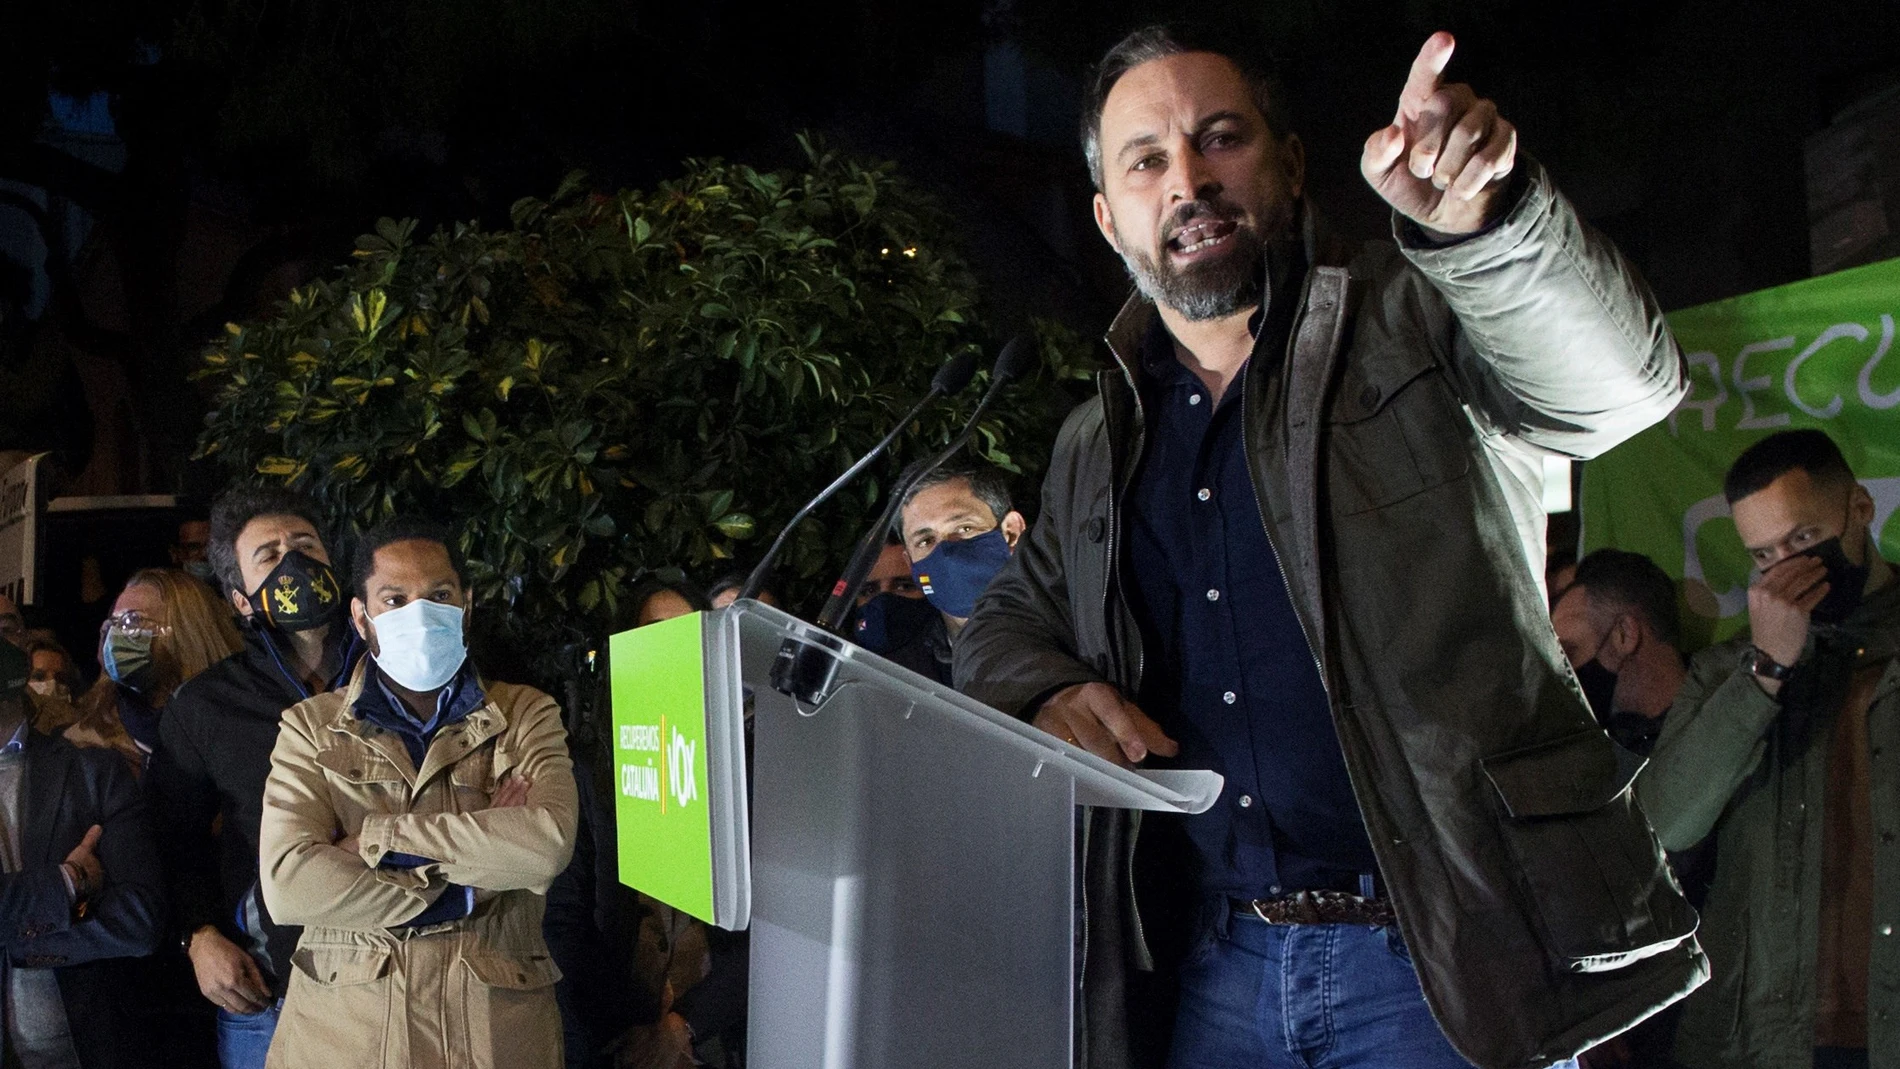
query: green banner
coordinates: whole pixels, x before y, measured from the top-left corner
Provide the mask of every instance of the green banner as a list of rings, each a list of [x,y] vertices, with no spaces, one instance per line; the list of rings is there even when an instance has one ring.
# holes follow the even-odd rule
[[[1691,392],[1667,419],[1585,466],[1582,494],[1584,551],[1609,546],[1646,554],[1681,582],[1685,638],[1693,647],[1732,636],[1744,627],[1751,563],[1740,542],[1721,493],[1722,476],[1733,459],[1750,444],[1783,428],[1820,428],[1832,436],[1876,502],[1874,528],[1889,559],[1900,558],[1900,526],[1886,523],[1900,504],[1900,354],[1893,354],[1896,316],[1900,316],[1900,258],[1677,312],[1668,317],[1687,361]]]
[[[616,821],[620,882],[704,920],[714,922],[712,829],[707,794],[708,778],[703,650],[705,613],[695,613],[611,636],[609,646],[614,737]]]

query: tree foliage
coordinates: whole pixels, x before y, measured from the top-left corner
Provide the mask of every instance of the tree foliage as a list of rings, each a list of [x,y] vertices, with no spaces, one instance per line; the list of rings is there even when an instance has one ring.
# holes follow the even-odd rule
[[[220,390],[198,450],[240,478],[275,480],[312,492],[341,522],[360,528],[401,510],[434,515],[459,525],[479,600],[509,607],[510,630],[540,653],[627,625],[626,591],[645,574],[679,568],[705,577],[754,552],[815,491],[876,440],[923,392],[941,362],[958,351],[989,344],[977,320],[978,286],[950,244],[945,218],[889,164],[859,161],[805,142],[807,168],[769,172],[719,160],[689,161],[684,175],[649,192],[590,193],[577,175],[549,199],[518,202],[510,230],[458,225],[419,239],[413,222],[380,221],[339,274],[294,292],[274,320],[232,325],[201,370]],[[1089,373],[1089,352],[1071,332],[1043,325],[1039,374],[1011,389],[974,444],[991,461],[1034,480],[1062,416]],[[780,569],[793,595],[822,593],[878,501],[881,479],[866,478],[819,513],[792,542]],[[974,388],[913,424],[899,444],[900,461],[946,442],[980,392]]]

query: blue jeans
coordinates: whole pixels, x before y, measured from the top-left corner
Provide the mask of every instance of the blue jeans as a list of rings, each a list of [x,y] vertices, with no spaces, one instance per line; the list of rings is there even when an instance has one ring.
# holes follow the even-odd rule
[[[1204,928],[1181,973],[1181,993],[1168,1069],[1470,1069],[1441,1033],[1425,1002],[1413,966],[1396,929],[1358,925],[1279,925],[1224,910]]]
[[[217,1051],[221,1069],[263,1069],[282,1006],[280,999],[266,1009],[252,1014],[233,1014],[221,1008],[217,1011]]]

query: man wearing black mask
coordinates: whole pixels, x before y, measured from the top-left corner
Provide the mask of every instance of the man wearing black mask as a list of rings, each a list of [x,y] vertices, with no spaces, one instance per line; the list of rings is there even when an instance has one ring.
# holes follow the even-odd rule
[[[344,614],[347,602],[322,539],[316,509],[307,498],[279,489],[243,487],[230,491],[212,507],[208,553],[220,586],[246,624],[245,649],[197,676],[176,692],[164,721],[151,775],[178,944],[189,958],[202,993],[218,1007],[218,1049],[223,1069],[261,1069],[275,1026],[299,931],[273,924],[258,892],[258,839],[263,792],[282,712],[291,705],[333,688],[350,673],[360,648]],[[221,817],[221,833],[212,835],[213,823]]]
[[[1900,1016],[1889,1008],[1900,977],[1900,943],[1893,935],[1900,910],[1900,872],[1893,846],[1900,838],[1900,778],[1892,762],[1900,747],[1900,587],[1875,543],[1873,498],[1856,481],[1837,445],[1818,429],[1770,435],[1744,452],[1727,473],[1724,489],[1739,534],[1761,573],[1749,590],[1749,632],[1699,654],[1636,789],[1665,848],[1682,849],[1714,831],[1717,861],[1700,928],[1715,979],[1685,1004],[1674,1057],[1689,1068],[1742,1065],[1770,1069],[1891,1064],[1900,1054]]]
[[[1675,585],[1666,573],[1645,555],[1612,549],[1598,549],[1574,566],[1574,578],[1558,597],[1550,615],[1559,643],[1600,723],[1621,746],[1645,757],[1651,750],[1685,677]]]
[[[853,642],[913,671],[949,685],[949,673],[932,648],[930,637],[938,612],[929,604],[912,574],[908,557],[900,543],[887,543],[859,588],[851,631]]]

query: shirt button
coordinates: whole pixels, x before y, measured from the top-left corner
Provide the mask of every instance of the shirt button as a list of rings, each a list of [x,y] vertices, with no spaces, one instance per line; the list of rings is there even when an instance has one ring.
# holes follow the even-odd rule
[[[1218,589],[1209,589],[1206,593],[1207,600],[1211,602],[1215,602],[1219,600],[1220,596]]]
[[[1190,405],[1197,405],[1201,403],[1202,399],[1201,394],[1195,393],[1190,395],[1188,400]]]
[[[1227,691],[1222,696],[1224,703],[1231,705],[1235,703],[1237,699],[1236,693],[1232,691]]]
[[[1212,495],[1210,489],[1203,488],[1197,491],[1197,499],[1202,502],[1206,502],[1210,500]]]
[[[1891,936],[1893,932],[1893,926],[1890,924],[1883,924],[1879,927],[1879,931],[1882,936]]]
[[[1268,888],[1270,894],[1278,895],[1282,889],[1280,885],[1272,885]]]
[[[1251,807],[1254,801],[1250,795],[1243,794],[1237,799],[1238,805],[1242,808],[1247,808]]]

